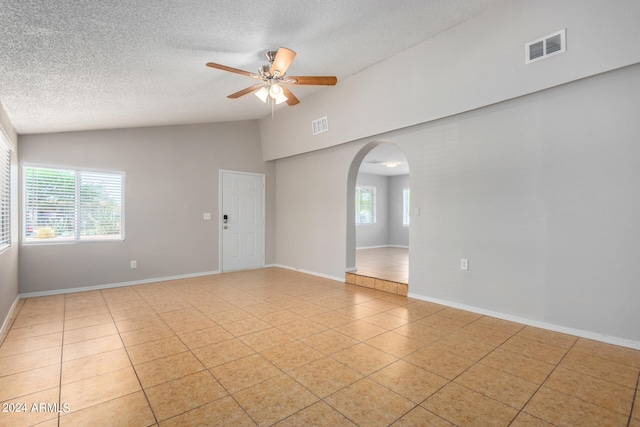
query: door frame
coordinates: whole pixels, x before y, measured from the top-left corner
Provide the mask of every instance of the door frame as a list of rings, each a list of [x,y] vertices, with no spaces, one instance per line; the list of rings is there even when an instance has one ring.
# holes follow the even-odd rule
[[[223,256],[223,210],[223,198],[224,194],[223,183],[223,177],[224,173],[229,173],[262,177],[262,217],[261,238],[262,242],[261,247],[261,264],[259,268],[264,268],[265,264],[265,250],[266,246],[265,241],[266,214],[265,210],[266,204],[266,175],[263,173],[258,173],[223,169],[219,169],[218,214],[218,231],[219,235],[218,244],[218,250],[219,258],[218,263],[219,267],[218,269],[220,273],[224,273]],[[244,271],[242,270],[232,270],[235,271]]]

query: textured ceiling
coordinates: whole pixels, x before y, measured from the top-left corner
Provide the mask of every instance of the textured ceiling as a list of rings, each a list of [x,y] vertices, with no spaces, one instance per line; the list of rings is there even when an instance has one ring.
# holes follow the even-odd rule
[[[294,92],[302,104],[291,108],[303,108],[304,98],[317,90],[340,90],[340,81],[476,15],[500,0],[352,0],[279,0],[275,2],[256,1],[166,0],[160,2],[144,0],[3,0],[0,10],[0,101],[19,134],[258,119],[271,112],[252,95],[231,101],[225,96],[255,83],[250,78],[205,67],[205,63],[211,61],[254,72],[265,63],[264,52],[284,45],[298,53],[288,75],[337,75],[339,84],[335,88],[295,87]]]

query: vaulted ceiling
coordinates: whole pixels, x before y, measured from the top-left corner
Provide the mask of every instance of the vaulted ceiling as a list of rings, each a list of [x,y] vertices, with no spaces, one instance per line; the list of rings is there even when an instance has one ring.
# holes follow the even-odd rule
[[[288,71],[288,75],[336,75],[339,83],[333,87],[296,87],[292,89],[301,102],[297,107],[279,106],[275,108],[304,108],[304,99],[318,90],[339,91],[341,81],[395,54],[467,20],[502,0],[405,0],[390,2],[386,0],[355,1],[335,0],[280,0],[276,2],[203,0],[150,2],[145,0],[112,1],[98,0],[4,0],[0,12],[0,101],[17,131],[21,134],[258,119],[270,114],[271,110],[251,94],[235,100],[225,97],[256,82],[246,77],[205,67],[205,63],[210,61],[253,72],[266,63],[264,52],[284,46],[297,52],[297,57]],[[402,69],[388,81],[402,77]]]

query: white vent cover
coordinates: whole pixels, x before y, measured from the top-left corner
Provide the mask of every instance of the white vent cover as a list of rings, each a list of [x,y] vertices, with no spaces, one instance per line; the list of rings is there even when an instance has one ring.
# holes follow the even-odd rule
[[[327,116],[322,117],[322,118],[312,121],[312,135],[316,135],[320,133],[328,131],[328,121]]]
[[[566,29],[564,29],[541,38],[525,44],[525,63],[527,64],[558,54],[565,52],[566,48]]]

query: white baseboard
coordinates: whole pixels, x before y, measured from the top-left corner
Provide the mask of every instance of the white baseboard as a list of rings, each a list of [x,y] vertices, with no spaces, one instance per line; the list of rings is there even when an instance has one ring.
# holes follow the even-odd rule
[[[162,277],[133,281],[99,285],[46,291],[23,293],[19,294],[14,305],[15,305],[20,298],[26,298],[46,296],[79,292],[83,292],[120,287],[151,283],[197,277],[221,274],[220,270],[204,272],[181,275]],[[338,279],[334,277],[299,269],[292,267],[283,266],[276,264],[268,264],[259,268],[269,268],[278,267],[301,272],[312,275],[326,278],[343,282],[344,278]]]
[[[349,267],[344,270],[348,273],[352,273],[357,271],[358,269],[358,268],[354,266],[355,267]]]
[[[356,247],[356,250],[369,249],[389,248],[398,248],[409,249],[409,246],[395,245],[379,245],[377,246],[370,246],[360,247]]]
[[[534,320],[476,307],[436,298],[427,297],[419,294],[409,293],[407,297],[438,304],[500,319],[548,330],[602,342],[614,345],[640,350],[640,342],[626,339],[568,327]]]
[[[0,328],[0,343],[2,343],[2,341],[5,335],[4,335],[6,331],[9,326],[9,321],[11,320],[12,316],[17,304],[20,299],[20,295],[18,295],[15,299],[10,308]]]
[[[344,283],[345,277],[338,277],[324,274],[303,269],[284,265],[277,264],[273,266],[276,267],[300,272],[306,274],[312,275],[318,277],[325,278],[331,280],[338,281],[342,283]]]
[[[74,288],[70,288],[58,290],[24,293],[19,294],[14,306],[18,299],[71,293],[91,291],[105,289],[135,285],[174,280],[220,274],[220,271],[214,271],[189,274],[163,277],[133,281],[116,283]],[[344,277],[338,277],[319,273],[294,267],[280,265],[278,264],[268,264],[260,268],[271,268],[276,267],[295,271],[340,282],[344,282]]]
[[[219,271],[214,271],[189,274],[173,276],[169,276],[135,281],[98,285],[83,287],[46,291],[26,293],[22,293],[17,297],[21,298],[27,298],[63,294],[89,291],[135,285],[181,279],[213,275],[219,274]]]

